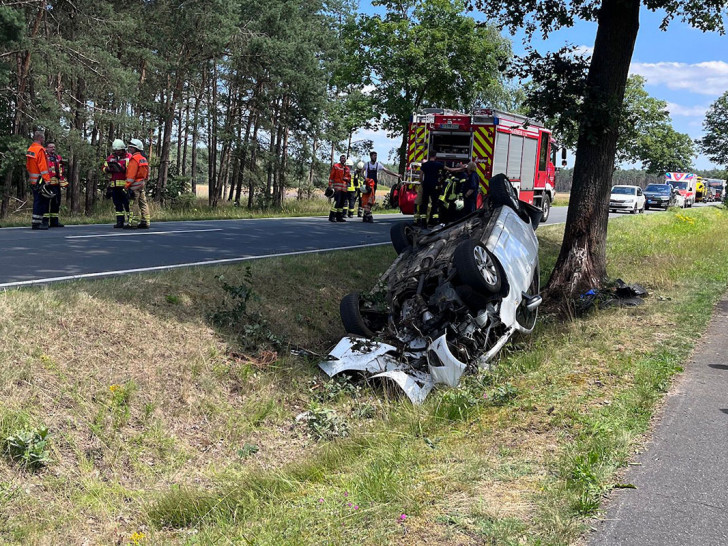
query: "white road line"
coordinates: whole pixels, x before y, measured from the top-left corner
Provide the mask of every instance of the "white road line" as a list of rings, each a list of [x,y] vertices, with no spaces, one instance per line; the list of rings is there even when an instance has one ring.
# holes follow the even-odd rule
[[[357,249],[368,247],[382,246],[392,244],[389,242],[382,242],[380,243],[374,243],[333,248],[298,251],[276,254],[259,255],[234,258],[176,264],[164,266],[156,266],[152,267],[74,275],[5,283],[0,283],[0,288],[8,288],[51,283],[63,281],[98,278],[135,273],[149,272],[196,266],[226,264],[259,259],[290,256],[335,251]]]
[[[135,231],[132,233],[127,232],[123,233],[103,234],[90,235],[68,236],[64,237],[67,239],[95,238],[108,237],[130,236],[143,235],[163,235],[181,233],[190,233],[205,232],[222,231],[222,228],[216,228],[212,229],[184,230],[178,230],[158,232],[154,231]]]

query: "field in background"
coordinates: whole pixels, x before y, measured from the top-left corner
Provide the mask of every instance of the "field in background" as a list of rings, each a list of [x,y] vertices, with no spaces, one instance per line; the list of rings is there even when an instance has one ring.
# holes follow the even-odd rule
[[[497,368],[468,377],[458,389],[438,389],[420,408],[376,384],[325,380],[315,364],[342,335],[337,304],[346,292],[368,288],[395,256],[390,248],[379,248],[251,262],[250,266],[211,267],[10,291],[0,294],[0,439],[48,426],[50,460],[38,472],[23,471],[17,462],[0,459],[0,542],[82,544],[147,543],[204,544],[223,542],[266,544],[563,544],[577,541],[644,433],[656,404],[689,353],[713,306],[728,284],[728,212],[712,207],[687,211],[622,217],[609,223],[609,275],[645,285],[652,294],[641,308],[607,308],[567,322],[543,316],[533,336],[517,339],[503,351]],[[540,227],[543,281],[554,264],[564,226]]]

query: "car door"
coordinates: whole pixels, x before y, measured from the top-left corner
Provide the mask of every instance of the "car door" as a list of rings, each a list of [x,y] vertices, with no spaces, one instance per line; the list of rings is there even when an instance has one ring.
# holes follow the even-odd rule
[[[637,199],[638,209],[641,210],[645,207],[645,197],[641,188],[637,187]]]

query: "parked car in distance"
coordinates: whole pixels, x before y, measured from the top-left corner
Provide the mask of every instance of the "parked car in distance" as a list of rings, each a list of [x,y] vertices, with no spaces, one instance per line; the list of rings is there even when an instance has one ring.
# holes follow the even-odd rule
[[[611,212],[616,212],[620,210],[624,211],[628,211],[633,214],[640,212],[644,212],[646,200],[641,188],[637,186],[625,185],[617,185],[612,187],[609,204],[609,208]]]
[[[685,208],[685,200],[683,196],[669,184],[649,184],[643,192],[646,200],[645,205],[645,209],[656,208],[664,208],[666,211],[669,206],[676,206],[681,208]]]

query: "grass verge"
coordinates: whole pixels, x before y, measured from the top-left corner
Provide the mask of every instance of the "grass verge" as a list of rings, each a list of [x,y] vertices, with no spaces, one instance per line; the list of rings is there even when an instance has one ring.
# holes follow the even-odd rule
[[[289,354],[292,347],[324,354],[339,338],[338,300],[346,292],[368,286],[394,255],[388,248],[261,261],[245,266],[206,268],[11,291],[0,296],[0,430],[4,438],[22,429],[50,428],[50,464],[31,473],[6,458],[0,464],[0,536],[3,543],[147,543],[364,544],[563,544],[577,541],[602,498],[616,483],[615,474],[637,448],[655,407],[706,325],[713,304],[728,284],[728,213],[715,208],[618,218],[609,224],[609,275],[645,285],[653,295],[637,309],[605,309],[567,323],[544,317],[533,336],[514,340],[493,370],[468,377],[458,389],[439,389],[420,408],[375,384],[323,380],[312,353]],[[539,228],[544,281],[554,263],[563,227]],[[42,323],[44,335],[32,335]]]

